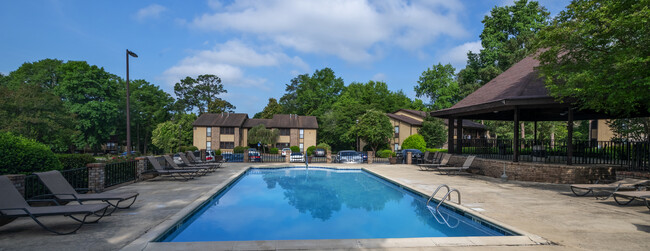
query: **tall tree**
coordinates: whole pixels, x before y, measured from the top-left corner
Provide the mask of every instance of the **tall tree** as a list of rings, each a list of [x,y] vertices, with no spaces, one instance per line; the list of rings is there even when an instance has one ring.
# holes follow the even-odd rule
[[[264,109],[258,114],[254,118],[270,119],[274,116],[273,115],[282,113],[283,109],[283,107],[279,104],[275,98],[269,98],[268,103]]]
[[[543,49],[538,57],[541,62],[540,72],[551,95],[559,99],[572,98],[578,101],[580,108],[591,109],[617,115],[632,115],[637,111],[650,112],[650,49],[650,0],[575,0],[554,18],[552,25],[541,31],[537,48]]]
[[[24,63],[16,70],[10,73],[9,77],[6,84],[15,88],[24,86],[26,84],[32,86],[38,86],[43,88],[46,90],[51,90],[56,87],[59,79],[58,75],[60,71],[59,67],[63,64],[63,61],[55,59],[44,59],[36,62],[28,62]]]
[[[227,101],[220,98],[216,98],[211,102],[209,103],[207,112],[212,113],[235,112],[233,111],[237,108],[236,107]]]
[[[134,80],[130,82],[131,94],[131,123],[132,127],[130,131],[134,132],[136,147],[140,152],[145,153],[149,152],[149,145],[151,142],[151,135],[156,125],[170,119],[170,110],[174,100],[170,95],[158,87],[144,80]],[[121,104],[126,103],[121,101]]]
[[[172,153],[174,148],[179,147],[180,145],[179,132],[178,134],[179,129],[177,125],[170,121],[167,121],[162,123],[157,124],[155,128],[152,133],[152,143],[159,148],[164,150],[165,153]]]
[[[374,110],[370,110],[358,118],[358,122],[346,133],[346,137],[351,138],[359,137],[360,139],[369,144],[375,153],[380,145],[385,145],[389,140],[393,133],[393,127],[389,119],[384,112]]]
[[[426,116],[423,122],[421,128],[418,133],[423,137],[426,143],[427,147],[432,148],[440,148],[447,140],[446,130],[443,122],[439,119],[431,116]]]
[[[274,146],[277,142],[279,135],[279,131],[275,129],[266,129],[265,125],[261,124],[256,126],[255,126],[249,131],[247,141],[248,139],[249,144],[261,143],[263,145]]]
[[[179,103],[185,105],[185,111],[191,112],[195,109],[198,109],[199,115],[208,111],[208,108],[211,102],[217,100],[217,96],[222,93],[227,93],[219,77],[215,75],[206,74],[204,75],[199,75],[196,79],[189,77],[187,77],[174,85],[174,91],[178,99]]]
[[[449,64],[443,65],[439,63],[423,72],[419,79],[415,88],[416,96],[420,97],[424,96],[430,99],[430,104],[431,109],[436,110],[448,108],[460,100],[458,83],[455,78],[455,68]]]
[[[293,79],[290,84],[285,89],[287,93],[279,100],[286,113],[292,113],[302,115],[320,116],[330,109],[331,105],[335,102],[337,98],[345,86],[342,78],[336,76],[333,70],[329,68],[325,68],[320,70],[316,70],[311,77],[306,74],[300,75]]]
[[[485,84],[520,60],[535,51],[534,42],[537,33],[548,24],[549,12],[536,1],[518,0],[511,6],[494,7],[489,14],[483,18],[484,29],[480,35],[482,47],[479,54],[469,51],[468,56],[467,66],[458,73],[460,89],[463,97]]]

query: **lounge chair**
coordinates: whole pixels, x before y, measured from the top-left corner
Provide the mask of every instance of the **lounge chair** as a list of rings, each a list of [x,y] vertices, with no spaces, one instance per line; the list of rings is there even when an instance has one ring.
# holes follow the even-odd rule
[[[626,205],[635,200],[639,200],[644,201],[645,205],[650,209],[650,204],[647,199],[650,199],[650,191],[644,190],[641,191],[633,191],[615,192],[613,193],[613,197],[616,202],[620,205]],[[622,198],[623,198],[627,200],[628,201],[622,201],[624,200],[618,201]]]
[[[616,192],[620,190],[636,190],[640,186],[647,184],[650,180],[645,179],[641,179],[627,178],[612,183],[604,184],[573,184],[570,186],[573,193],[577,196],[585,196],[590,193],[598,199],[604,200],[609,198]],[[609,192],[607,197],[601,197],[595,196],[595,191]]]
[[[439,168],[447,165],[449,160],[451,156],[451,154],[444,153],[442,154],[442,158],[439,163],[424,164],[419,164],[420,170],[426,171],[427,170],[435,170]]]
[[[462,166],[458,167],[449,167],[445,166],[437,167],[436,170],[438,170],[441,174],[443,173],[447,173],[445,174],[449,175],[455,172],[455,174],[460,174],[461,171],[469,169],[472,163],[476,156],[468,156],[466,160]]]
[[[123,209],[129,208],[135,201],[139,194],[134,192],[114,193],[109,192],[90,194],[79,194],[68,182],[59,171],[54,170],[46,172],[36,173],[35,174],[49,190],[54,198],[60,203],[63,202],[65,203],[73,201],[102,201],[107,203],[114,208],[107,214],[110,215],[118,208]],[[132,199],[131,203],[126,206],[120,206],[119,204],[124,201],[130,200]]]
[[[175,179],[181,180],[186,180],[193,179],[197,174],[197,170],[167,170],[163,168],[155,157],[151,156],[147,156],[148,161],[151,163],[155,170],[155,172],[161,175],[166,175],[170,176]]]
[[[13,219],[20,217],[30,217],[40,226],[46,230],[60,235],[71,234],[76,232],[80,227],[86,223],[95,223],[105,215],[109,205],[104,203],[98,204],[86,204],[74,205],[33,207],[29,205],[18,191],[12,182],[5,176],[0,176],[0,208],[0,218]],[[80,223],[74,230],[66,232],[60,232],[44,225],[38,218],[44,216],[55,216],[57,215],[69,217]],[[95,220],[86,222],[87,216],[96,215],[99,217]],[[73,215],[84,215],[81,220]]]
[[[188,151],[187,150],[186,155],[189,159],[191,163],[196,164],[208,164],[217,163],[219,168],[223,162],[226,162],[222,159],[219,161],[208,162],[198,159],[200,158],[195,157],[193,152],[192,151]]]
[[[201,175],[201,176],[205,175],[210,171],[210,167],[203,167],[191,166],[181,167],[176,164],[173,159],[170,155],[163,155],[164,158],[167,162],[173,169],[174,170],[192,170],[197,172],[197,175]]]
[[[191,167],[204,167],[208,168],[208,170],[212,172],[216,170],[216,169],[220,167],[221,163],[192,163],[187,157],[184,153],[178,153],[181,159],[186,166]]]

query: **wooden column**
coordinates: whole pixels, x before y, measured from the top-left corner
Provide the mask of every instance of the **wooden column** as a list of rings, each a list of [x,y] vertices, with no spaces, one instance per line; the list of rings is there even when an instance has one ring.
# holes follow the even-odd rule
[[[519,160],[519,137],[520,139],[519,130],[519,107],[515,106],[513,120],[514,120],[513,141],[513,146],[512,144],[513,150],[513,162],[518,162]]]
[[[537,141],[537,121],[534,121],[534,144],[538,144]]]
[[[462,118],[457,118],[456,129],[456,136],[457,142],[456,147],[457,147],[455,152],[458,154],[462,154],[462,141],[463,137],[462,124]]]
[[[454,153],[454,119],[450,117],[449,119],[448,117],[448,153]]]
[[[572,165],[573,147],[572,141],[573,133],[573,112],[571,108],[572,107],[569,107],[568,112],[567,133],[567,165]]]

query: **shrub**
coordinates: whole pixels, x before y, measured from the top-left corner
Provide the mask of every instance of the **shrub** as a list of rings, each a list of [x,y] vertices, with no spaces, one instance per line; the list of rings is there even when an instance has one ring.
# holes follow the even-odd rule
[[[85,167],[88,163],[92,163],[97,161],[95,159],[92,155],[86,154],[56,154],[56,156],[61,163],[62,165],[63,170],[65,170]]]
[[[417,149],[421,151],[425,151],[426,145],[426,143],[423,137],[419,134],[414,134],[406,138],[402,144],[402,149]]]
[[[270,149],[269,152],[271,154],[277,154],[279,153],[279,149],[275,147],[274,147]]]
[[[428,148],[425,150],[433,153],[434,152],[440,152],[447,153],[448,151],[448,149],[434,148]]]
[[[242,146],[236,146],[233,150],[234,153],[245,153],[243,152],[249,148]]]
[[[180,152],[195,151],[199,150],[198,149],[198,147],[194,146],[181,146],[180,148]]]
[[[321,143],[317,144],[316,148],[322,148],[326,150],[330,150],[331,152],[331,146],[329,144],[325,143]]]
[[[215,155],[221,155],[222,154],[220,149],[218,149],[215,151]]]
[[[389,150],[381,150],[377,152],[377,157],[383,158],[387,158],[396,156],[396,155],[393,151]]]
[[[45,145],[30,139],[7,132],[0,132],[0,174],[30,174],[34,172],[40,172],[52,170],[62,170],[62,166],[61,163],[52,151]]]
[[[306,151],[308,156],[312,156],[313,152],[316,150],[316,146],[312,146],[308,147]]]
[[[292,152],[300,152],[300,148],[297,146],[291,146],[290,148]]]

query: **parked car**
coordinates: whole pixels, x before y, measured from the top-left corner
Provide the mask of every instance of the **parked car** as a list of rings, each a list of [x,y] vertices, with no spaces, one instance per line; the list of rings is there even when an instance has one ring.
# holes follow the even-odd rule
[[[360,153],[352,150],[346,150],[342,151],[339,151],[336,157],[336,162],[341,163],[361,163],[363,162],[363,158]]]
[[[318,148],[314,150],[313,155],[315,157],[325,157],[326,155],[326,150],[321,148]]]
[[[177,153],[173,155],[173,161],[177,164],[184,164],[178,153]]]
[[[363,162],[367,162],[368,158],[367,153],[365,152],[357,152],[362,156]]]
[[[252,162],[262,162],[262,159],[260,153],[256,151],[252,152],[253,151],[249,151],[248,155],[249,157],[249,161]]]
[[[287,153],[291,151],[291,149],[289,148],[283,148],[281,151],[281,156],[283,156],[283,157],[287,155]]]
[[[299,163],[305,162],[305,159],[302,153],[298,152],[292,152],[290,156],[290,162],[301,162]]]
[[[254,148],[250,148],[248,149],[249,153],[252,152],[258,152],[258,153],[260,152],[256,149]]]
[[[402,150],[397,152],[397,160],[398,162],[403,164],[407,162],[406,161],[405,159],[408,152],[411,152],[412,158],[412,162],[410,163],[416,163],[416,161],[417,159],[422,157],[424,155],[423,154],[420,150],[416,149],[404,149]]]
[[[127,155],[127,151],[126,151],[122,153],[121,152],[120,157],[125,157]],[[137,151],[131,151],[131,155],[136,155],[138,154]]]
[[[215,154],[213,150],[210,150],[206,151],[206,161],[215,161]]]

